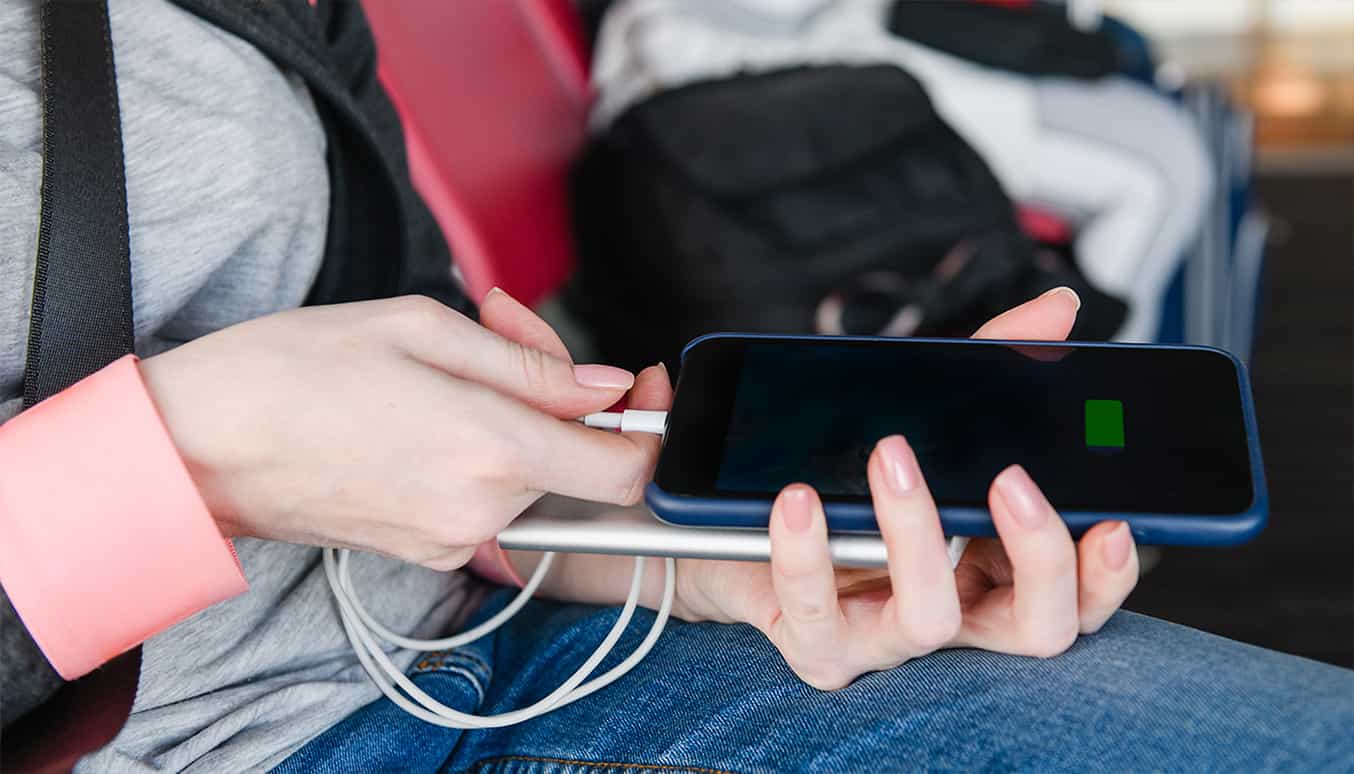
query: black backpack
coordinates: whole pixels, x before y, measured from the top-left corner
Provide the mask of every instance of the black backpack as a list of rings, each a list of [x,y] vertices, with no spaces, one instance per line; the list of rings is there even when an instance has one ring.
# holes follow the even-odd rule
[[[1037,253],[1018,228],[1013,207],[984,161],[940,119],[919,82],[895,66],[795,68],[691,85],[659,94],[631,108],[587,147],[575,175],[575,221],[580,265],[564,296],[565,306],[592,332],[602,359],[635,369],[662,359],[675,370],[681,346],[697,335],[717,330],[765,332],[967,336],[984,320],[1053,286],[1069,284],[1083,295],[1083,313],[1076,337],[1107,338],[1123,319],[1124,305],[1089,288],[1068,263]]]
[[[1016,9],[983,2],[956,2],[952,0],[899,0],[890,10],[886,25],[891,33],[934,49],[989,67],[1035,76],[1058,76],[1095,79],[1122,72],[1128,62],[1120,62],[1132,52],[1121,52],[1115,37],[1106,30],[1081,31],[1068,22],[1066,7],[1062,4],[1034,2]]]

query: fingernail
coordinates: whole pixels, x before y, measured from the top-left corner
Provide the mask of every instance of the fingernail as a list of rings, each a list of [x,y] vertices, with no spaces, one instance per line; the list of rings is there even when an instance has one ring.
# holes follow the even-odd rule
[[[573,366],[573,372],[577,383],[584,387],[599,389],[624,390],[630,389],[634,383],[634,376],[629,372],[623,369],[605,365],[591,364]]]
[[[1051,508],[1041,492],[1025,470],[1020,465],[1013,465],[1001,473],[996,480],[997,491],[1019,525],[1028,529],[1038,528],[1044,524]]]
[[[497,294],[502,294],[506,295],[506,292],[499,287],[494,285],[485,295],[485,300]]]
[[[813,516],[808,487],[796,486],[785,489],[781,496],[781,507],[784,523],[789,530],[796,533],[803,533],[811,527]]]
[[[656,365],[666,374],[669,372],[664,361],[659,361]]]
[[[884,438],[877,444],[885,467],[885,478],[894,494],[902,495],[916,488],[921,483],[921,473],[914,452],[902,436],[895,435]]]
[[[1102,556],[1106,565],[1110,570],[1117,571],[1122,570],[1127,564],[1132,548],[1132,540],[1130,531],[1127,524],[1121,521],[1106,537],[1102,546]]]
[[[1076,291],[1069,287],[1065,286],[1059,286],[1043,293],[1040,297],[1045,297],[1060,293],[1064,293],[1070,296],[1075,305],[1075,309],[1079,310],[1081,306],[1081,300]]]

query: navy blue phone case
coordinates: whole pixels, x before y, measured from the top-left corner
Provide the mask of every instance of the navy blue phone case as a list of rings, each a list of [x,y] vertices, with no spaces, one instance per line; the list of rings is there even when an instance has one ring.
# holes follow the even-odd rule
[[[1253,495],[1250,507],[1234,515],[1059,511],[1074,537],[1082,534],[1097,523],[1108,520],[1127,521],[1137,544],[1208,546],[1236,545],[1251,539],[1263,529],[1268,519],[1268,498],[1250,382],[1244,365],[1232,353],[1213,347],[1190,345],[1157,345],[1086,342],[1064,342],[1079,347],[1191,350],[1209,351],[1225,355],[1236,367],[1249,454]],[[773,500],[708,498],[668,493],[651,482],[645,490],[646,504],[659,519],[674,526],[766,529]],[[984,508],[940,506],[939,511],[943,529],[950,536],[990,537],[996,534],[989,512]],[[872,507],[867,504],[828,502],[824,507],[830,532],[878,532]],[[891,341],[884,337],[712,333],[694,339],[683,348],[682,359],[692,347],[710,338],[853,341]],[[996,340],[917,338],[905,341],[977,345],[1002,344],[1055,343]]]

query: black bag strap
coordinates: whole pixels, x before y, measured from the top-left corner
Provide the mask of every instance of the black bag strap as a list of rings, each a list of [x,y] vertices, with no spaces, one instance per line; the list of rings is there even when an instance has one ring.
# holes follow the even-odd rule
[[[62,390],[133,350],[133,328],[126,192],[120,119],[107,2],[70,2],[43,0],[41,7],[41,43],[43,111],[43,150],[40,223],[24,383],[25,408]]]
[[[133,334],[126,192],[116,80],[106,1],[42,0],[40,21],[43,106],[43,158],[37,262],[24,381],[24,408],[62,390],[132,350]],[[7,730],[0,766],[13,771],[69,771],[81,757],[109,743],[121,729],[132,707],[138,682],[141,648],[136,647],[62,689]]]

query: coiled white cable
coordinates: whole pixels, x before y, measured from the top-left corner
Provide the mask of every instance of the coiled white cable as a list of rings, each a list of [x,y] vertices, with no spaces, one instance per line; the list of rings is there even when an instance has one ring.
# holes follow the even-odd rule
[[[494,715],[477,715],[458,711],[441,703],[418,688],[388,656],[378,639],[396,647],[421,652],[450,649],[471,643],[497,630],[523,607],[543,582],[555,558],[554,552],[544,553],[538,567],[518,594],[503,610],[466,632],[439,639],[427,640],[411,638],[391,631],[375,619],[362,604],[353,589],[349,570],[350,550],[325,549],[323,556],[326,577],[337,602],[344,631],[362,666],[384,695],[406,712],[429,723],[447,727],[468,729],[501,727],[523,722],[586,696],[614,682],[635,667],[654,647],[669,618],[675,593],[675,562],[671,557],[664,560],[665,578],[663,597],[652,626],[635,651],[610,670],[591,680],[587,679],[613,649],[631,620],[641,595],[646,558],[637,556],[628,597],[615,623],[593,654],[551,694],[526,707]],[[592,414],[582,420],[588,426],[663,434],[667,412],[629,410],[623,413]]]
[[[620,615],[595,652],[551,694],[524,708],[493,715],[477,715],[458,711],[441,703],[418,688],[388,656],[377,638],[399,647],[422,652],[459,647],[495,631],[523,607],[544,579],[554,559],[553,552],[545,553],[533,575],[510,604],[485,622],[461,634],[436,640],[419,640],[395,634],[375,620],[356,597],[348,568],[350,551],[326,549],[323,557],[326,576],[338,604],[344,631],[362,666],[384,695],[407,713],[438,726],[467,729],[503,727],[523,722],[589,695],[622,677],[641,661],[655,645],[670,615],[675,591],[675,562],[670,557],[664,560],[665,578],[663,598],[650,630],[635,651],[606,673],[584,682],[612,650],[633,617],[642,589],[646,558],[637,556],[628,597]]]
[[[588,681],[590,675],[610,653],[632,619],[642,591],[646,557],[636,557],[629,593],[617,620],[592,655],[554,691],[529,706],[493,715],[475,715],[450,708],[419,689],[389,657],[378,640],[400,648],[421,652],[458,648],[494,632],[521,610],[543,582],[554,561],[555,552],[546,552],[531,577],[512,601],[488,620],[460,634],[438,639],[414,639],[391,631],[370,614],[354,592],[349,569],[351,551],[324,549],[323,560],[326,577],[337,602],[344,631],[363,668],[385,696],[406,712],[433,725],[462,729],[498,728],[524,722],[566,705],[611,684],[633,669],[652,650],[669,619],[675,593],[675,560],[669,557],[664,560],[665,579],[662,601],[647,635],[632,653],[607,672]],[[585,420],[587,425],[662,434],[665,428],[665,412],[627,412],[623,415],[589,415]],[[951,563],[956,563],[968,539],[954,537],[949,544]]]

